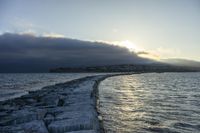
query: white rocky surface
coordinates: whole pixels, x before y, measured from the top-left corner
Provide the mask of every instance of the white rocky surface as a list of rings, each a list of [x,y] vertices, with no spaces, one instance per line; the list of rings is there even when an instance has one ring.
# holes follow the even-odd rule
[[[58,84],[53,86],[45,87],[41,90],[35,91],[21,97],[6,101],[0,102],[0,133],[95,133],[100,132],[98,116],[96,109],[95,87],[98,81],[106,77],[105,75],[103,76],[96,76],[88,77],[72,81],[62,84]]]

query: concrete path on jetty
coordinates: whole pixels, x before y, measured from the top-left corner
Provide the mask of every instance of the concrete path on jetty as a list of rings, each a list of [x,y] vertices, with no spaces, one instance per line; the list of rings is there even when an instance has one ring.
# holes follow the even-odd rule
[[[92,76],[79,79],[68,82],[62,84],[58,84],[51,86],[45,87],[41,90],[35,91],[21,97],[6,101],[0,102],[0,133],[95,133],[102,132],[100,124],[101,123],[98,118],[98,114],[96,109],[97,93],[98,92],[97,87],[99,82],[107,77],[119,75],[118,73],[113,75],[108,75]]]

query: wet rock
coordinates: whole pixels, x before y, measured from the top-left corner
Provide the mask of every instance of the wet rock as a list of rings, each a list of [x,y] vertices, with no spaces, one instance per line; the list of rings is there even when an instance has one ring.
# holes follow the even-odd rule
[[[48,107],[47,109],[48,113],[55,114],[55,115],[65,112],[80,111],[95,111],[94,105],[93,107],[92,105],[85,103],[74,103],[72,104],[67,105],[69,106],[64,106],[53,108],[49,107],[51,108]]]
[[[93,127],[93,122],[89,119],[91,118],[85,117],[80,117],[82,118],[68,119],[57,121],[53,121],[48,127],[50,133],[63,133],[69,131],[87,130],[93,129],[94,125]]]
[[[0,110],[1,112],[4,111],[8,112],[11,111],[18,110],[19,108],[19,106],[13,106],[9,104],[2,106],[0,106]]]
[[[57,106],[63,106],[65,102],[63,99],[59,99]]]
[[[16,125],[8,126],[0,127],[0,132],[3,133],[48,133],[48,131],[43,121],[39,120],[36,120],[26,123]]]
[[[11,124],[14,125],[23,123],[32,121],[33,120],[38,120],[43,119],[47,111],[44,109],[35,109],[37,110],[33,109],[33,110],[24,109],[22,110],[14,111],[11,115],[7,115],[5,118],[4,116],[0,122],[0,125],[7,125]]]
[[[7,112],[0,112],[0,118],[1,118],[8,115]]]
[[[57,106],[59,101],[59,96],[56,94],[51,94],[47,95],[40,100],[46,105],[52,105]]]
[[[22,128],[25,132],[26,133],[48,133],[48,131],[43,121],[39,120],[41,121],[37,120],[36,121],[32,121],[23,125],[22,124]]]
[[[69,119],[73,119],[77,118],[81,119],[88,118],[91,122],[94,118],[94,114],[95,116],[94,112],[91,112],[91,110],[89,114],[88,111],[74,111],[72,112],[65,112],[61,113],[56,116],[56,120]]]
[[[56,120],[55,119],[54,115],[50,114],[47,114],[44,119],[46,125],[49,125],[52,121]]]
[[[19,124],[27,122],[34,120],[37,120],[37,113],[29,110],[18,110],[20,111],[16,111],[12,113],[10,117],[11,117],[12,121],[12,124]]]
[[[103,120],[102,116],[99,115],[98,118],[99,121],[102,121]]]
[[[12,117],[7,116],[5,117],[1,117],[0,124],[0,126],[6,126],[12,124],[13,120]]]
[[[95,133],[99,131],[99,122],[97,113],[95,108],[96,102],[93,87],[97,80],[102,78],[103,76],[89,77],[68,82],[68,83],[53,85],[37,91],[29,92],[29,94],[16,99],[10,100],[4,102],[0,102],[0,133],[49,133],[63,133],[67,132],[76,133]]]
[[[44,118],[45,114],[46,116],[47,110],[45,109],[36,109],[37,116],[37,120],[38,118],[39,120]]]
[[[24,132],[21,126],[3,126],[5,127],[0,127],[0,133],[25,133],[25,130]]]
[[[77,131],[65,132],[66,133],[96,133],[96,131],[94,130],[80,130],[82,131]]]

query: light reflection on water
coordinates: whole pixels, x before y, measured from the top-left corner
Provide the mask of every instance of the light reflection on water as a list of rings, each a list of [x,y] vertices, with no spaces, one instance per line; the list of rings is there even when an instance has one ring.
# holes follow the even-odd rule
[[[156,132],[178,132],[183,133],[200,132],[200,73],[164,73],[158,74],[154,73],[144,74],[124,76],[111,77],[100,83],[99,89],[100,101],[100,111],[103,117],[104,123],[104,127],[107,132],[117,132],[121,133],[128,132],[139,132],[143,133]]]

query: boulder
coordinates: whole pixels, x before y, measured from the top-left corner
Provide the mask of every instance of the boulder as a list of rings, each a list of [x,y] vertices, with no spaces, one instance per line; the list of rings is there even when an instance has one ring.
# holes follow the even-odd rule
[[[48,131],[43,121],[41,120],[34,120],[36,121],[32,121],[28,123],[22,125],[22,128],[25,133],[48,133]]]
[[[66,133],[96,133],[96,131],[94,130],[79,130],[81,131],[77,131],[65,132]]]
[[[93,120],[95,116],[95,114],[91,111],[87,110],[89,111],[80,111],[66,112],[61,113],[56,116],[56,120],[69,119],[81,118],[79,119],[89,118],[91,120]]]
[[[93,121],[91,121],[91,119],[87,117],[81,117],[83,118],[67,119],[66,119],[58,121],[53,121],[48,127],[50,133],[62,133],[72,131],[85,130],[89,130],[93,129],[94,125],[93,127]]]

